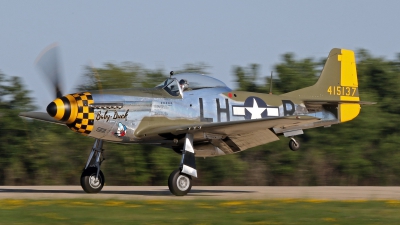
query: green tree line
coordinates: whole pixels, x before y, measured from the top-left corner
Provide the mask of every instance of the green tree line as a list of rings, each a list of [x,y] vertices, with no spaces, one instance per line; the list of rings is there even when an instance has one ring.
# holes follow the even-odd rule
[[[293,152],[288,149],[288,138],[281,137],[280,141],[256,147],[238,154],[209,158],[197,158],[199,178],[194,179],[194,185],[400,185],[400,152],[396,149],[400,144],[399,134],[400,90],[399,82],[400,70],[400,54],[393,60],[377,57],[362,49],[357,51],[356,56],[361,100],[379,102],[375,105],[362,107],[360,115],[352,121],[330,127],[305,130],[305,134],[298,137],[302,145],[299,151]],[[17,113],[36,109],[20,78],[0,74],[0,185],[78,185],[80,176],[94,140],[72,132],[67,127],[19,118]],[[124,145],[105,143],[105,162],[101,165],[106,178],[106,185],[166,185],[168,176],[179,164],[180,156],[171,150],[148,145]],[[311,58],[297,59],[293,53],[282,54],[281,62],[274,66],[274,75],[272,80],[268,77],[261,81],[260,65],[254,64],[236,66],[232,67],[232,76],[237,82],[237,90],[269,93],[270,82],[273,82],[273,94],[280,94],[308,86],[315,83],[326,59],[317,59]],[[83,72],[86,82],[75,91],[84,90],[138,87],[152,87],[162,82],[166,76],[165,71],[147,69],[140,65],[132,62],[125,62],[120,64],[106,63],[100,68],[85,67]],[[209,67],[203,63],[184,65],[180,71],[198,72],[208,74]]]

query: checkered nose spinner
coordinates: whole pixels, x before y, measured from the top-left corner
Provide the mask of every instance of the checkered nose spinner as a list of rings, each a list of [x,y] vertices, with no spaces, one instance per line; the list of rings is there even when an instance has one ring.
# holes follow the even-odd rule
[[[92,131],[94,123],[94,109],[90,105],[94,103],[92,95],[88,92],[70,94],[60,97],[56,99],[47,106],[47,113],[55,119],[66,123],[69,128],[74,131],[80,133],[84,135],[88,135]]]

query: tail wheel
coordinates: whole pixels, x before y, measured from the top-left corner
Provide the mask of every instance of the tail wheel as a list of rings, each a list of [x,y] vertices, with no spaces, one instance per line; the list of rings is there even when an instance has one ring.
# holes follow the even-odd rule
[[[295,151],[299,149],[300,147],[300,143],[297,141],[293,139],[292,138],[289,142],[289,148],[293,151]]]
[[[81,174],[80,182],[83,189],[86,193],[99,193],[102,189],[104,185],[105,181],[104,175],[100,169],[98,178],[96,178],[97,172],[97,168],[91,167],[83,171],[82,176]]]
[[[192,185],[192,179],[189,175],[181,173],[182,172],[178,169],[176,170],[174,170],[170,175],[168,181],[168,186],[171,193],[177,196],[183,196],[187,194],[191,189]]]

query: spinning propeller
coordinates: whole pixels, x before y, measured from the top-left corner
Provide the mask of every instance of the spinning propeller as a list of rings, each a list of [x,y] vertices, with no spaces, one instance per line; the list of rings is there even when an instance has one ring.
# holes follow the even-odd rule
[[[55,95],[56,99],[47,106],[46,110],[49,115],[55,119],[66,124],[71,129],[77,132],[85,134],[89,134],[93,128],[94,120],[94,109],[89,105],[94,103],[92,96],[89,92],[71,94],[63,95],[61,85],[62,84],[61,75],[58,57],[58,44],[52,44],[41,53],[36,61],[37,66],[39,67],[45,76],[51,83],[55,91]]]
[[[36,60],[36,64],[41,71],[42,71],[44,75],[51,83],[54,89],[55,93],[55,97],[59,98],[62,97],[61,79],[61,75],[58,54],[58,45],[55,43],[43,50]]]

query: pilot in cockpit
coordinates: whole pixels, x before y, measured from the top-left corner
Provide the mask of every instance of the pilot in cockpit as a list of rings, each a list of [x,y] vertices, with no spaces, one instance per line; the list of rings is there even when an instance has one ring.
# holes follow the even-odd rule
[[[189,85],[190,84],[186,81],[188,80],[182,79],[179,81],[179,84],[181,88],[182,92],[188,89]]]

